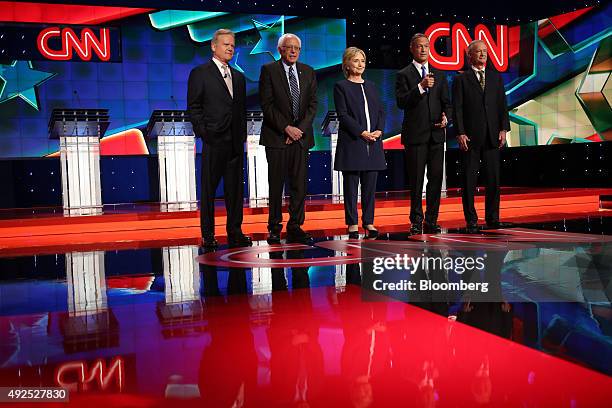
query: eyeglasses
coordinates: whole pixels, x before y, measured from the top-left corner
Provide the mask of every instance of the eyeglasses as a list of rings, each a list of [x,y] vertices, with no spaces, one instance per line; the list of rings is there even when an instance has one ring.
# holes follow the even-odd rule
[[[301,49],[301,47],[297,46],[282,46],[283,49],[286,49],[294,51],[300,51]]]

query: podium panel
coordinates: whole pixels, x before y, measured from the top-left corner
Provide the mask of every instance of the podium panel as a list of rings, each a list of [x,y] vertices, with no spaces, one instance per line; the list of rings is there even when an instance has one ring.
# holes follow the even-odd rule
[[[100,145],[99,140],[104,134],[110,122],[107,109],[91,109],[57,108],[52,111],[48,127],[50,139],[60,139],[60,161],[62,184],[62,195],[64,216],[96,215],[102,213],[102,207],[100,173]]]
[[[268,177],[268,165],[264,146],[259,145],[260,134],[249,134],[247,137],[247,150],[248,173],[249,207],[262,207],[268,205],[269,192]]]
[[[152,114],[147,127],[147,136],[151,138],[157,138],[159,171],[160,199],[160,209],[165,212],[184,211],[197,211],[197,203],[195,173],[195,137],[191,123],[186,112],[181,110],[156,110]]]
[[[158,136],[158,152],[160,187],[160,204],[162,211],[193,211],[197,210],[196,186],[195,181],[195,139],[192,134],[191,136]]]
[[[102,214],[101,184],[100,177],[100,149],[99,138],[95,136],[84,137],[80,136],[60,136],[60,156],[63,208],[65,216],[84,215],[93,215]]]

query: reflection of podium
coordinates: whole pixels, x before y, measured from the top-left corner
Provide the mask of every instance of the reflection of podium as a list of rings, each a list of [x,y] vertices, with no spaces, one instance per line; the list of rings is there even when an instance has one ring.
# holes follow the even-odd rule
[[[249,203],[250,207],[259,207],[267,205],[269,196],[268,175],[268,169],[265,151],[265,147],[259,144],[261,130],[263,119],[263,113],[259,111],[247,111],[247,149],[248,173]]]
[[[162,211],[197,211],[197,203],[195,177],[195,138],[192,125],[186,112],[179,110],[156,110],[152,114],[147,127],[147,135],[151,138],[157,138],[160,186],[160,203]]]
[[[108,109],[53,109],[49,124],[49,138],[60,140],[60,156],[64,215],[93,215],[102,213],[102,208],[100,174],[100,150],[99,139],[103,136],[109,125]]]
[[[337,113],[334,111],[328,111],[322,126],[322,135],[330,137],[331,170],[332,190],[332,202],[337,203],[343,202],[343,177],[341,172],[334,170],[336,148],[338,139],[339,123]],[[359,186],[358,201],[360,201],[360,188]]]
[[[199,264],[197,260],[198,250],[197,246],[162,247],[162,262],[165,286],[165,302],[158,304],[157,309],[160,320],[163,324],[171,326],[176,323],[195,321],[200,321],[204,312],[203,306],[200,296],[200,277]],[[163,335],[172,335],[172,328],[166,328]],[[180,330],[187,330],[182,325]]]
[[[68,352],[73,352],[97,349],[103,347],[114,347],[118,345],[118,322],[112,311],[108,309],[107,302],[104,256],[104,251],[93,251],[91,252],[74,252],[66,254],[66,280],[68,291],[68,312],[62,319],[60,323],[61,331],[64,337],[64,349]]]

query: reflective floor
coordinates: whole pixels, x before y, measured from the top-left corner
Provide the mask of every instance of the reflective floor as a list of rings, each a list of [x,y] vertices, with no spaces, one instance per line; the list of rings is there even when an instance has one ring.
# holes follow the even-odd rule
[[[264,241],[249,249],[226,249],[204,254],[195,245],[133,250],[85,252],[0,259],[0,386],[60,386],[68,388],[72,405],[157,406],[176,404],[212,407],[269,406],[336,406],[359,407],[382,406],[453,407],[457,406],[606,407],[612,396],[612,218],[597,217],[588,219],[531,224],[469,236],[459,230],[436,236],[383,235],[380,240],[366,242],[331,236],[310,247],[295,244],[270,247]],[[438,283],[451,281],[458,272],[456,259],[471,256],[483,256],[486,273],[469,275],[472,283],[480,279],[490,285],[486,296],[451,290],[378,290],[375,281],[398,282],[426,276]],[[375,272],[376,258],[396,254],[429,254],[456,261],[451,273],[431,267],[380,275]]]

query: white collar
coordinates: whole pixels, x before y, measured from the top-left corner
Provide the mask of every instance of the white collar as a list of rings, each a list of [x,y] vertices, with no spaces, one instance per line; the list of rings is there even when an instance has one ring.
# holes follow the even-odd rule
[[[484,67],[481,69],[478,68],[472,65],[471,66],[471,67],[476,73],[481,72],[484,74],[486,70],[486,67]]]
[[[223,67],[226,66],[228,67],[228,72],[229,70],[229,64],[225,64],[219,60],[215,57],[213,55],[212,59],[213,61],[221,71],[222,73],[223,71]]]
[[[417,69],[420,75],[422,68],[422,66],[424,66],[426,70],[426,72],[430,73],[428,64],[427,60],[424,64],[421,64],[419,63],[415,60],[412,61],[413,64]]]

